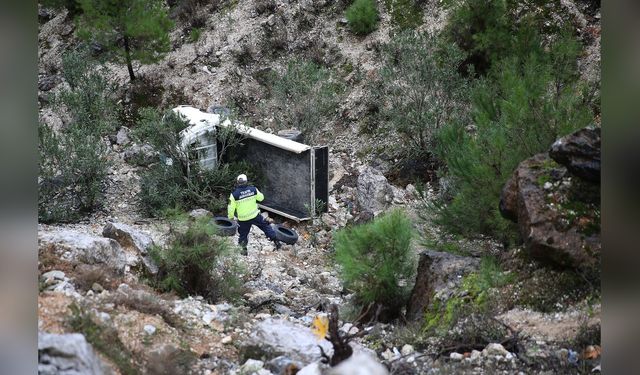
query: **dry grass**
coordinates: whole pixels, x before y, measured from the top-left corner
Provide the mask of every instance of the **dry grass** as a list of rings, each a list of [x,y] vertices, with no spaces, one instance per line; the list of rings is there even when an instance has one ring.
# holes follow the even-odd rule
[[[145,293],[139,293],[134,295],[119,293],[112,297],[110,301],[116,305],[125,307],[129,309],[138,311],[145,314],[160,316],[167,324],[175,328],[180,329],[184,328],[184,324],[181,318],[168,307],[160,302],[162,300],[156,296]]]
[[[100,284],[105,290],[112,290],[116,289],[122,279],[117,277],[107,269],[95,266],[84,265],[80,265],[76,267],[74,281],[76,287],[85,292],[91,289],[94,283]]]
[[[73,273],[75,268],[76,264],[70,261],[64,260],[59,257],[56,253],[56,245],[50,244],[43,247],[39,248],[38,255],[38,270],[40,274],[50,271],[55,270],[60,270],[66,274]]]

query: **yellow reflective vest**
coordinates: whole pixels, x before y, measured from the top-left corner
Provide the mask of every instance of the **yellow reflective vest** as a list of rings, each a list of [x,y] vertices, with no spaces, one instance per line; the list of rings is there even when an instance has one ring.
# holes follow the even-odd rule
[[[243,186],[239,186],[230,194],[228,208],[228,218],[232,220],[236,215],[239,221],[247,221],[256,217],[259,213],[257,202],[261,202],[264,198],[264,196],[256,187],[248,185]]]

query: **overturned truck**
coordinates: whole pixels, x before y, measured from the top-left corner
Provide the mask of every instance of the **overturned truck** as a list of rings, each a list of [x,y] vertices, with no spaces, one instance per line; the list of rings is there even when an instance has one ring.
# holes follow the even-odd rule
[[[220,144],[216,136],[217,129],[221,127],[227,128],[231,127],[242,136],[243,140],[231,151],[236,159],[246,161],[262,171],[264,176],[264,185],[258,187],[265,195],[265,200],[258,206],[265,210],[298,221],[308,220],[326,210],[328,198],[328,146],[312,146],[301,143],[237,123],[232,123],[230,119],[222,114],[204,112],[194,107],[182,105],[172,109],[192,125],[181,132],[182,147],[191,147],[195,152],[195,158],[202,168],[216,168],[220,160]]]

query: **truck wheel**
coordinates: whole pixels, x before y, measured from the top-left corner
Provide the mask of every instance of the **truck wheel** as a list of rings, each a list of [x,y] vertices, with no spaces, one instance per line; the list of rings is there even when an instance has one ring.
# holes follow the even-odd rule
[[[225,217],[214,217],[212,220],[213,225],[217,230],[219,235],[226,236],[235,236],[237,228],[237,223]]]
[[[276,235],[276,239],[287,244],[295,244],[298,239],[298,235],[293,229],[287,228],[279,224],[272,225]]]
[[[284,138],[289,139],[296,142],[302,143],[303,141],[303,137],[302,133],[298,130],[294,129],[288,129],[284,130],[278,131],[277,135]]]

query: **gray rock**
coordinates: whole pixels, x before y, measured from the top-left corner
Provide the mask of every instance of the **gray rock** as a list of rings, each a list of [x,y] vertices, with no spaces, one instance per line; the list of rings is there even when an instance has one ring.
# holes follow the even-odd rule
[[[416,281],[407,306],[407,318],[413,320],[421,319],[426,307],[430,304],[436,294],[442,295],[447,294],[450,289],[452,294],[459,284],[462,278],[460,277],[476,270],[479,265],[479,258],[465,257],[443,252],[439,252],[427,250],[420,253],[419,263],[416,277]]]
[[[257,373],[264,368],[264,362],[257,360],[253,359],[249,359],[240,367],[239,371],[240,375],[251,375]]]
[[[92,285],[91,290],[92,290],[97,293],[100,293],[105,290],[104,289],[99,283],[95,282]]]
[[[148,324],[143,327],[144,332],[148,335],[153,335],[156,331],[156,327],[152,325]]]
[[[38,89],[42,91],[49,91],[55,87],[59,81],[58,77],[54,75],[50,76],[45,76],[39,79],[38,84]]]
[[[329,375],[385,375],[389,374],[387,368],[377,361],[373,356],[362,353],[356,353],[336,366],[325,371],[324,374]]]
[[[489,343],[482,352],[482,356],[486,357],[489,356],[496,356],[500,355],[501,356],[506,357],[509,353],[501,344],[497,343]]]
[[[53,270],[42,274],[41,276],[45,281],[52,280],[64,280],[65,276],[64,272],[57,270]]]
[[[326,367],[321,364],[317,362],[314,362],[304,367],[297,372],[297,375],[322,375],[322,369]]]
[[[68,334],[53,334],[38,332],[38,374],[45,374],[70,375],[95,374],[104,374],[108,368],[101,361],[83,335],[78,333]]]
[[[154,244],[153,239],[148,235],[126,224],[121,223],[109,222],[104,226],[102,233],[104,237],[110,238],[115,240],[124,248],[130,249],[135,251],[141,255],[147,255],[148,251]]]
[[[309,327],[298,325],[286,320],[267,318],[254,326],[253,330],[247,339],[240,343],[240,348],[241,358],[261,358],[267,360],[271,359],[284,355],[294,361],[305,363],[309,363],[320,359],[320,351],[318,346],[321,346],[325,352],[329,354],[334,351],[331,345],[326,339],[320,340],[314,335]]]
[[[464,355],[460,353],[455,352],[451,352],[449,358],[455,361],[461,361],[464,357]]]
[[[189,212],[188,216],[193,219],[195,220],[206,217],[211,218],[213,217],[213,214],[209,211],[205,209],[199,208],[193,210]]]
[[[123,156],[126,162],[136,165],[141,166],[147,166],[157,161],[158,161],[158,155],[149,144],[141,145],[134,145],[125,150]]]
[[[122,126],[118,131],[116,135],[116,143],[123,146],[129,144],[130,142],[129,134],[130,130],[126,127]]]
[[[291,360],[291,359],[285,356],[279,356],[272,359],[266,363],[264,367],[268,370],[275,374],[286,374],[287,369],[295,368],[300,369],[303,367],[303,364],[299,362]]]
[[[394,200],[397,194],[384,176],[377,170],[371,167],[366,167],[358,177],[357,182],[357,201],[361,211],[370,211],[376,215],[386,209]]]
[[[580,130],[561,138],[554,142],[549,151],[549,156],[560,164],[565,166],[572,174],[588,181],[597,183],[600,182],[601,148],[601,131],[599,127],[589,127]]]
[[[158,273],[158,267],[148,254],[148,250],[154,245],[153,239],[148,235],[126,224],[109,222],[105,226],[102,231],[103,236],[116,240],[123,248],[129,249],[140,255],[144,268],[149,274],[154,275]]]
[[[572,191],[564,187],[566,182],[571,187],[577,178],[564,178],[566,168],[553,162],[546,153],[541,153],[521,162],[502,190],[499,210],[504,217],[517,223],[528,252],[538,260],[564,267],[592,267],[598,263],[601,251],[600,226],[600,218],[595,212],[595,207],[599,208],[599,184],[584,182]],[[551,190],[545,190],[540,180],[549,179],[553,181]],[[567,202],[560,204],[549,202],[549,193],[553,196],[555,202]],[[569,208],[569,203],[582,208],[575,211]]]
[[[124,251],[119,244],[115,240],[91,235],[73,230],[65,229],[49,232],[40,232],[39,239],[40,246],[45,245],[53,245],[59,249],[66,250],[66,253],[62,255],[69,260],[87,264],[102,264],[120,273],[124,271],[126,264],[126,259]]]

